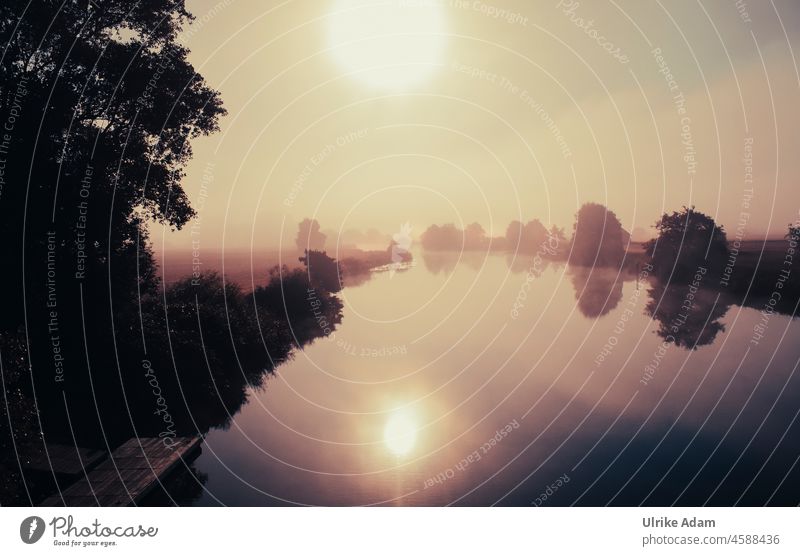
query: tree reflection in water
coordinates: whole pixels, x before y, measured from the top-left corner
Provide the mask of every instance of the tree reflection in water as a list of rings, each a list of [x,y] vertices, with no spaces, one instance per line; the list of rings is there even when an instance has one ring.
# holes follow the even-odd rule
[[[595,267],[596,268],[570,265],[569,272],[577,301],[578,308],[583,315],[589,318],[597,318],[607,314],[617,306],[622,298],[623,277],[619,270],[613,268]]]

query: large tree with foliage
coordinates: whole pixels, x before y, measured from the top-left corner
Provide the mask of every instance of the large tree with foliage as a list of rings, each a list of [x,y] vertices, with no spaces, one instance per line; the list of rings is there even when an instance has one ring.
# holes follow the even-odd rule
[[[700,266],[714,271],[714,275],[723,268],[729,254],[725,232],[711,217],[694,209],[684,206],[681,210],[663,214],[660,220],[654,224],[659,236],[645,243],[645,251],[654,266],[654,273],[662,279],[681,282],[691,279]]]
[[[151,262],[143,242],[145,221],[152,220],[181,228],[194,214],[182,186],[185,165],[192,155],[190,139],[217,130],[217,120],[224,113],[218,93],[207,86],[188,61],[188,52],[178,40],[182,26],[192,19],[181,0],[65,2],[10,0],[0,5],[0,39],[5,47],[0,64],[0,118],[5,125],[2,150],[4,167],[0,225],[11,250],[12,276],[4,277],[20,287],[21,272],[27,272],[28,299],[37,295],[36,276],[42,274],[42,257],[54,242],[60,291],[70,288],[69,278],[77,273],[86,285],[95,280],[131,294],[150,281]],[[3,316],[19,323],[20,313],[6,310]]]
[[[140,361],[144,353],[142,323],[146,328],[149,316],[139,308],[156,293],[158,283],[145,225],[153,221],[180,228],[195,215],[182,185],[185,167],[192,155],[190,140],[218,130],[218,119],[224,113],[220,97],[193,68],[178,36],[191,18],[182,0],[152,0],[145,2],[110,0],[52,2],[41,0],[4,0],[0,5],[0,205],[0,233],[5,240],[0,329],[6,347],[12,342],[22,353],[1,353],[7,373],[24,378],[10,397],[29,401],[7,409],[15,431],[36,402],[45,434],[52,438],[67,427],[63,409],[68,404],[79,439],[95,435],[105,412],[125,410],[125,377],[140,380]],[[94,388],[105,388],[95,401],[89,398],[89,380]],[[81,420],[79,408],[94,416],[94,425]]]
[[[596,203],[586,203],[581,207],[576,215],[569,260],[571,264],[581,266],[619,267],[622,263],[624,258],[628,235],[623,228],[617,216],[603,205]]]
[[[187,59],[188,51],[177,40],[183,25],[191,19],[182,0],[67,2],[8,0],[0,8],[0,39],[6,48],[0,64],[0,117],[7,127],[5,179],[0,206],[3,237],[16,244],[12,256],[16,268],[27,272],[28,296],[39,294],[31,279],[42,272],[42,255],[48,252],[48,232],[54,232],[60,291],[70,289],[69,277],[82,272],[85,284],[95,280],[127,294],[136,294],[143,283],[150,282],[151,262],[143,242],[145,221],[152,220],[181,228],[194,214],[182,186],[185,165],[192,155],[189,139],[215,131],[223,110],[218,93],[209,88]],[[20,314],[6,312],[7,318],[18,319]],[[19,264],[24,254],[26,266]]]
[[[506,245],[509,250],[516,251],[523,253],[534,253],[542,248],[542,244],[548,240],[548,232],[544,225],[538,220],[534,219],[525,224],[516,220],[510,222],[506,230],[505,235]]]
[[[320,226],[317,220],[306,218],[298,224],[298,231],[295,239],[295,243],[299,251],[312,250],[324,250],[326,244],[327,236],[320,231]]]

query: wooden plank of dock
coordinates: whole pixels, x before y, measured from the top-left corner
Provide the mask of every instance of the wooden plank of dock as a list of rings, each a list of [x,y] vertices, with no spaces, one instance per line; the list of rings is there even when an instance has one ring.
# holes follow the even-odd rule
[[[107,460],[100,464],[83,478],[61,492],[61,496],[55,494],[44,501],[40,506],[125,506],[134,505],[153,489],[162,479],[178,466],[181,460],[188,461],[199,448],[202,441],[201,437],[179,437],[173,439],[168,447],[161,438],[132,438],[116,449]]]

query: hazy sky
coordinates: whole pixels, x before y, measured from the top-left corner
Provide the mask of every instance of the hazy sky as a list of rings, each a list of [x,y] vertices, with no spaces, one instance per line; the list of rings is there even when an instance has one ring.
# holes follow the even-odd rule
[[[221,94],[230,114],[221,122],[222,132],[195,142],[185,187],[201,216],[196,225],[176,233],[155,232],[153,240],[167,247],[186,247],[193,238],[203,248],[271,248],[292,243],[298,220],[316,216],[324,229],[375,228],[391,233],[410,221],[417,235],[430,223],[477,221],[499,234],[511,219],[535,219],[571,228],[574,214],[583,202],[600,201],[616,212],[627,229],[650,226],[661,212],[692,204],[715,217],[732,235],[742,212],[747,212],[747,236],[784,233],[787,222],[797,220],[799,204],[800,81],[792,50],[800,57],[800,5],[792,0],[750,1],[739,10],[733,0],[641,1],[368,0],[250,1],[188,0],[189,9],[198,17],[185,39],[196,67]]]

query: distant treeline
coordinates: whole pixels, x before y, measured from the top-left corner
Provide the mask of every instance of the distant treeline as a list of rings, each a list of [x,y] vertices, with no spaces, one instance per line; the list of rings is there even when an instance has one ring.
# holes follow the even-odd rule
[[[422,247],[427,250],[434,251],[514,251],[524,253],[533,253],[540,249],[544,243],[553,244],[553,239],[559,246],[559,254],[566,253],[567,242],[563,229],[553,226],[549,230],[538,220],[534,219],[526,223],[513,221],[508,225],[505,235],[493,237],[487,235],[485,229],[478,223],[469,224],[463,231],[451,223],[441,225],[432,225],[425,230],[420,238]]]
[[[762,277],[780,271],[779,265],[789,269],[796,264],[797,258],[794,254],[800,222],[789,224],[783,256],[780,261],[772,260],[780,253],[766,252],[757,261],[743,248],[739,238],[730,245],[723,228],[709,216],[689,207],[663,215],[653,226],[657,233],[656,237],[636,245],[613,211],[598,203],[585,203],[576,214],[571,238],[567,239],[564,230],[554,225],[548,228],[537,219],[528,222],[512,221],[503,236],[489,237],[479,223],[472,223],[462,230],[451,223],[429,226],[421,236],[421,245],[427,251],[502,251],[524,254],[537,253],[546,245],[552,248],[543,252],[553,260],[565,259],[574,266],[636,269],[643,264],[653,265],[653,274],[660,279],[671,282],[685,282],[693,275],[697,267],[702,264],[720,279],[720,285],[735,290],[750,284],[755,273]]]
[[[615,214],[601,204],[589,203],[582,206],[576,215],[571,239],[567,240],[562,230],[554,226],[548,229],[536,219],[524,224],[517,221],[511,223],[503,237],[487,237],[481,225],[472,224],[462,231],[451,224],[430,226],[422,235],[423,261],[431,272],[450,272],[459,259],[480,267],[482,258],[474,259],[462,252],[506,251],[511,271],[539,272],[543,266],[529,263],[538,258],[557,264],[567,263],[579,310],[588,318],[599,318],[611,312],[622,301],[622,282],[633,280],[648,285],[645,312],[660,325],[656,332],[667,341],[688,349],[710,344],[723,329],[722,319],[733,304],[760,310],[764,322],[774,313],[797,317],[800,300],[800,255],[797,250],[800,237],[800,222],[791,223],[783,240],[762,242],[745,249],[740,239],[729,242],[724,229],[709,216],[689,207],[663,215],[655,224],[656,237],[635,246]]]

